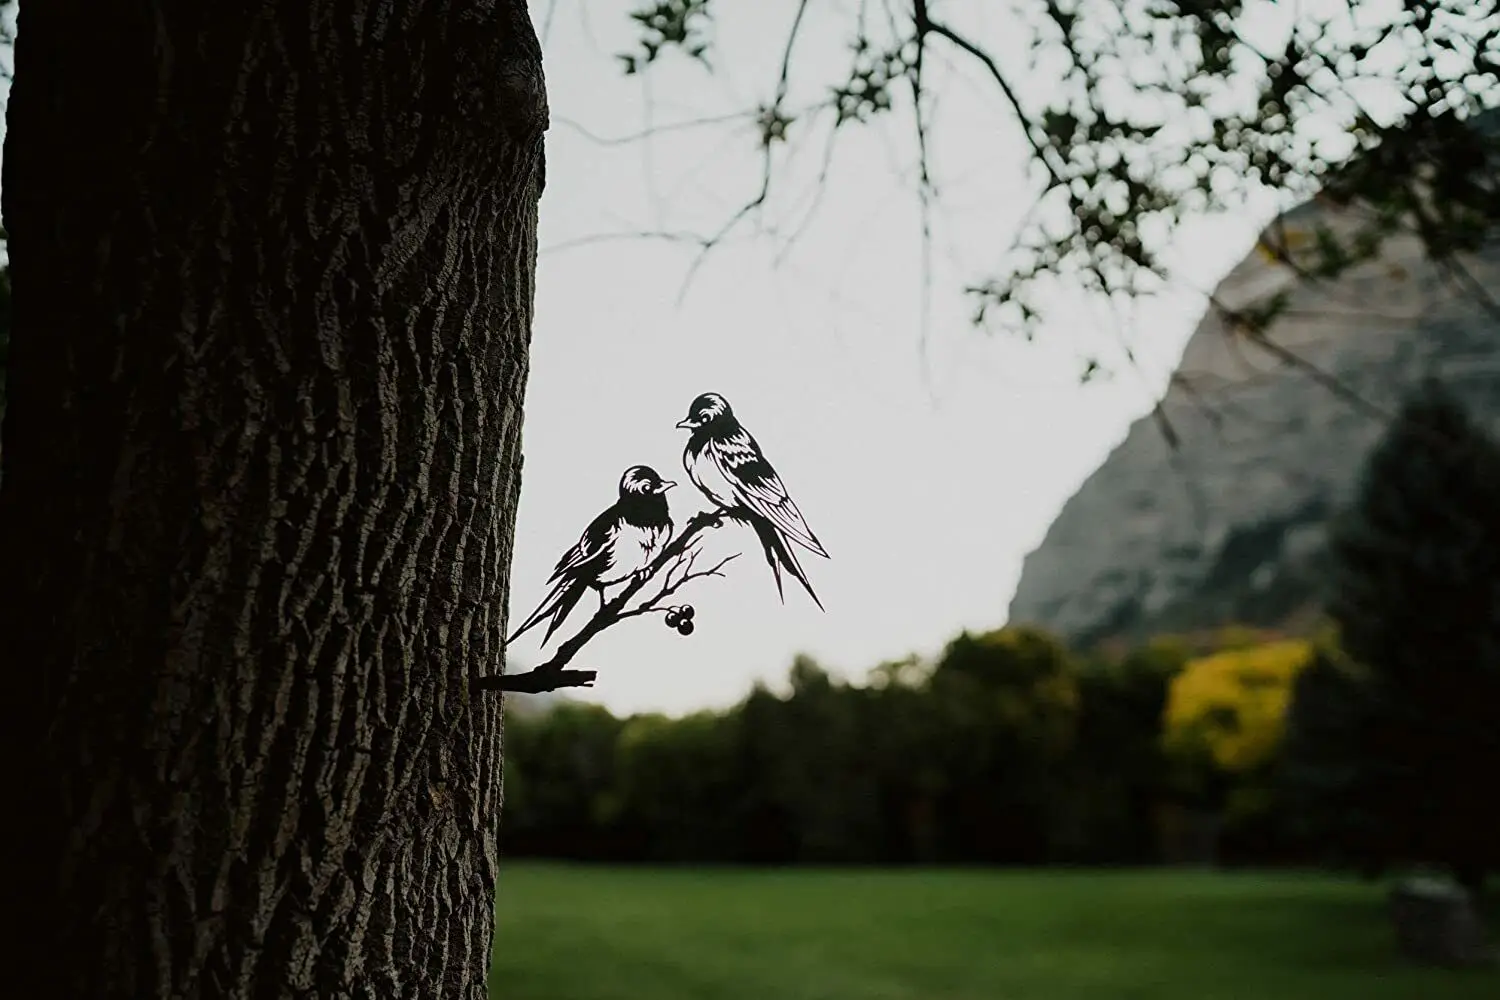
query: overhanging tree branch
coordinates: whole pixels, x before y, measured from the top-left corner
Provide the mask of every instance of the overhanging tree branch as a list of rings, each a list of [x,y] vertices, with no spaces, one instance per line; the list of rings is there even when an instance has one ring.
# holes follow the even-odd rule
[[[1032,336],[1042,327],[1054,283],[1109,296],[1147,294],[1167,276],[1160,259],[1167,242],[1185,219],[1240,208],[1254,192],[1308,193],[1319,189],[1371,208],[1375,222],[1354,234],[1319,233],[1315,254],[1277,255],[1303,282],[1325,281],[1379,254],[1387,235],[1411,229],[1437,261],[1492,235],[1500,217],[1494,182],[1500,128],[1478,121],[1500,90],[1500,0],[1436,0],[1375,11],[1366,5],[1298,11],[1274,38],[1252,24],[1238,0],[1185,3],[1174,0],[1023,0],[1006,11],[1039,62],[1019,71],[953,5],[883,0],[884,18],[869,18],[865,0],[850,12],[854,59],[846,75],[829,82],[830,99],[792,115],[784,102],[818,62],[798,42],[809,3],[797,3],[766,103],[740,114],[760,117],[760,172],[755,191],[715,231],[688,241],[694,252],[678,300],[711,253],[749,218],[769,208],[784,163],[771,147],[831,107],[824,164],[816,184],[830,183],[828,165],[842,129],[906,107],[892,98],[902,82],[913,103],[926,319],[936,181],[930,160],[930,42],[940,38],[992,84],[1019,125],[1032,158],[1045,172],[1038,202],[1016,230],[1005,265],[965,283],[976,323]],[[643,0],[633,17],[645,26],[644,57],[630,56],[633,73],[672,45],[708,66],[709,26],[726,0]],[[1388,87],[1398,104],[1380,120],[1371,115],[1370,84]],[[1493,296],[1455,271],[1456,286],[1494,310]],[[821,198],[792,227],[790,242],[802,235]],[[1090,376],[1106,366],[1091,353],[1083,370]],[[777,247],[778,264],[791,247]]]
[[[1038,140],[1033,132],[1031,119],[1019,97],[994,58],[982,48],[944,23],[933,20],[929,15],[926,0],[916,0],[914,20],[918,45],[923,47],[927,34],[935,35],[946,40],[979,62],[989,74],[1017,117],[1022,131],[1038,162],[1047,172],[1053,187],[1065,184],[1062,170],[1053,161],[1054,151]]]

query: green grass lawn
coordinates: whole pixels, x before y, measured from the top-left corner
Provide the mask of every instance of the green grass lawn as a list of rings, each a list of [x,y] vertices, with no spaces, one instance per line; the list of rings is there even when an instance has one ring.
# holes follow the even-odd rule
[[[500,1000],[1109,1000],[1493,1000],[1500,997],[1500,975],[1488,971],[1458,972],[1412,968],[1395,955],[1379,886],[1312,876],[1175,872],[784,871],[619,869],[509,863],[500,875],[497,942],[490,994]]]

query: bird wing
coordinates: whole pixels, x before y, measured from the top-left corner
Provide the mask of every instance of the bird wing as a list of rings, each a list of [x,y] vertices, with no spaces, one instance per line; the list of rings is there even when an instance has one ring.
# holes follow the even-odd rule
[[[764,457],[752,436],[742,428],[731,436],[713,441],[711,445],[714,462],[733,488],[739,501],[748,509],[764,518],[786,535],[811,551],[826,558],[828,554],[807,525],[803,516],[774,469]]]
[[[552,620],[543,644],[561,623],[589,586],[595,585],[612,561],[613,542],[620,529],[620,519],[617,508],[613,506],[593,520],[577,542],[564,553],[548,580],[549,590],[539,605],[505,642],[510,643],[550,615]]]
[[[592,583],[608,567],[615,537],[619,534],[621,518],[613,505],[594,519],[585,530],[577,542],[560,558],[547,582],[552,583],[567,577]]]

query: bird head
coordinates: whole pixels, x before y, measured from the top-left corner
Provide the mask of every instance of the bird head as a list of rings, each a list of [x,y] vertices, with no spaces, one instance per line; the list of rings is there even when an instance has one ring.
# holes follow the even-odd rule
[[[693,430],[703,427],[719,419],[732,416],[732,411],[727,401],[718,393],[704,393],[696,398],[689,407],[688,417],[676,424],[677,428]]]
[[[626,470],[621,479],[619,486],[620,497],[655,495],[662,494],[677,484],[664,480],[651,468],[643,465],[636,465]]]

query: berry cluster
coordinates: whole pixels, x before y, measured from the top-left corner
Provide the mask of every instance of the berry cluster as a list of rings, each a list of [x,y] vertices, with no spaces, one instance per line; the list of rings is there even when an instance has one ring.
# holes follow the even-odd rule
[[[694,630],[693,618],[695,613],[694,608],[690,605],[682,605],[668,608],[665,618],[667,627],[675,629],[683,636],[691,635]]]

